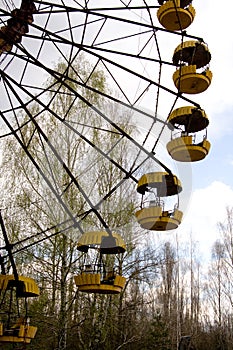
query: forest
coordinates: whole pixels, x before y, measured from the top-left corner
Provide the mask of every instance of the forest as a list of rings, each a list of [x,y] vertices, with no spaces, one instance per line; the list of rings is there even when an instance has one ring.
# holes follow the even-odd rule
[[[13,257],[19,274],[32,277],[39,284],[40,296],[28,299],[27,312],[31,324],[37,328],[36,337],[25,348],[36,350],[138,350],[183,350],[187,349],[204,350],[233,350],[232,318],[233,258],[233,208],[226,208],[226,220],[219,224],[219,238],[212,247],[211,261],[207,262],[200,256],[195,236],[187,232],[187,242],[179,241],[179,228],[170,235],[148,232],[139,227],[135,219],[135,213],[140,201],[133,182],[123,181],[121,186],[103,201],[104,194],[112,189],[116,183],[122,179],[122,168],[129,163],[134,150],[127,139],[122,140],[122,136],[112,126],[112,132],[106,132],[106,126],[98,115],[87,107],[83,100],[74,100],[68,90],[73,88],[77,73],[73,70],[64,84],[52,77],[44,83],[48,88],[49,109],[41,111],[37,104],[30,102],[26,112],[16,116],[21,125],[20,138],[13,136],[7,139],[2,148],[1,181],[1,207],[7,234],[13,251]],[[96,203],[102,218],[108,223],[112,230],[120,233],[126,243],[126,252],[118,254],[116,261],[126,279],[126,283],[121,293],[116,295],[80,292],[73,281],[84,261],[84,255],[77,250],[77,244],[83,232],[103,229],[103,224],[94,211],[88,214],[90,203]],[[108,87],[103,72],[98,71],[93,73],[89,82],[93,89],[89,90],[80,87],[79,93],[96,106],[104,106],[106,113],[111,114],[115,122],[133,138],[138,133],[137,126],[133,124],[130,113],[114,104],[106,104],[103,95]],[[89,62],[83,56],[76,64],[76,70],[83,73],[83,81],[90,70]],[[7,313],[11,300],[1,297],[1,314]],[[3,259],[2,265],[8,274],[13,272],[9,259]],[[24,345],[1,344],[1,349],[24,349]],[[56,66],[65,79],[66,65],[61,60]],[[153,165],[151,161],[144,164],[140,172],[149,170]],[[71,182],[67,168],[75,175]],[[102,96],[94,93],[97,88],[103,92]],[[53,110],[61,117],[61,121],[54,117]],[[19,307],[23,308],[24,300],[18,300]],[[1,238],[2,250],[7,247]],[[53,94],[58,88],[62,94]],[[108,156],[103,157],[99,149]],[[49,135],[48,141],[44,135]],[[121,166],[116,167],[114,162]]]

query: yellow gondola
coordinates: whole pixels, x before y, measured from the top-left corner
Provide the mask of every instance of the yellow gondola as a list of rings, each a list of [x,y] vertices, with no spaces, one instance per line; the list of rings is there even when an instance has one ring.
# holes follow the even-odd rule
[[[15,324],[8,328],[5,328],[3,322],[0,322],[0,343],[20,343],[29,344],[31,341],[35,336],[37,331],[37,327],[31,326],[26,322],[29,322],[23,319],[18,319]]]
[[[157,12],[157,16],[160,23],[165,29],[172,31],[176,31],[185,29],[190,26],[193,21],[195,17],[195,9],[191,4],[192,0],[170,0],[166,1],[158,1],[161,5]]]
[[[26,22],[29,24],[33,23],[33,14],[35,14],[37,12],[36,7],[33,1],[22,1],[20,9],[14,9],[11,13],[12,17],[22,21]]]
[[[92,252],[93,263],[89,264],[86,263],[80,267],[81,271],[78,275],[74,276],[74,281],[80,292],[96,293],[103,294],[117,294],[121,292],[124,287],[126,282],[126,278],[122,276],[120,272],[113,266],[114,255],[120,254],[125,252],[126,249],[124,241],[120,235],[116,233],[109,233],[105,231],[91,231],[83,234],[80,239],[77,245],[78,250],[87,254],[90,248]],[[104,256],[109,256],[113,255],[113,258],[108,259],[111,263],[104,262]]]
[[[181,222],[183,214],[180,210],[176,209],[168,211],[167,210],[163,210],[162,206],[150,204],[150,206],[149,207],[145,207],[135,213],[137,220],[141,227],[148,230],[163,231],[168,230],[172,230],[177,228]]]
[[[198,41],[188,41],[180,44],[175,50],[173,56],[173,63],[177,66],[179,66],[173,75],[173,80],[176,87],[181,93],[196,94],[203,92],[208,88],[211,83],[212,79],[212,73],[207,66],[211,59],[211,55],[209,51],[207,46],[203,43]],[[201,71],[197,70],[201,69]]]
[[[180,63],[184,62],[188,64],[189,65],[196,65],[196,68],[200,68],[205,66],[210,63],[211,58],[211,54],[206,44],[202,42],[198,41],[185,41],[178,45],[174,51],[173,58],[173,62],[177,67]]]
[[[20,9],[14,9],[11,13],[12,17],[7,20],[7,25],[0,28],[0,56],[4,52],[10,52],[14,44],[20,43],[23,35],[29,32],[28,24],[31,24],[33,21],[33,14],[36,13],[36,7],[33,1],[26,1],[22,0]]]
[[[210,86],[212,79],[212,73],[208,68],[199,73],[196,69],[196,65],[191,65],[189,66],[183,66],[175,71],[173,75],[173,80],[176,87],[181,93],[194,94],[196,94],[204,92]]]
[[[9,289],[13,287],[16,287],[16,292],[18,297],[35,297],[39,296],[40,293],[39,288],[34,279],[28,277],[22,276],[18,276],[18,281],[16,281],[14,275],[0,275],[0,290],[5,290]]]
[[[4,321],[0,321],[0,343],[20,343],[29,344],[35,336],[37,331],[37,327],[29,325],[29,319],[27,315],[19,317],[15,320],[13,320],[13,316],[11,314],[12,310],[9,310],[9,315],[8,319]],[[18,276],[18,280],[12,275],[0,275],[0,289],[2,297],[2,303],[7,294],[8,290],[11,293],[15,292],[16,298],[21,298],[36,297],[40,294],[39,289],[35,281],[31,278],[23,276]]]
[[[175,175],[164,172],[153,172],[145,174],[139,179],[137,189],[138,192],[143,195],[146,193],[156,189],[155,200],[151,201],[142,202],[141,208],[135,214],[137,220],[141,227],[148,230],[162,231],[176,229],[181,222],[183,214],[176,205],[172,210],[165,209],[163,200],[161,201],[160,197],[164,197],[176,195],[183,189],[179,180]],[[150,204],[146,206],[147,202]]]
[[[105,278],[101,280],[101,273],[86,273],[84,272],[76,276],[74,276],[75,283],[78,288],[79,291],[84,292],[94,293],[105,294],[117,294],[121,292],[125,285],[126,279],[126,278],[120,275],[116,274],[106,274]]]
[[[174,195],[180,192],[181,192],[182,188],[181,184],[179,180],[176,176],[172,174],[168,174],[167,172],[153,172],[145,174],[139,179],[137,187],[137,192],[144,195],[150,188],[156,188],[157,190],[157,196],[161,197]]]
[[[1,53],[6,52],[10,52],[12,50],[13,44],[8,42],[7,43],[6,36],[7,26],[4,26],[0,28],[0,56],[1,54]]]
[[[113,254],[124,253],[126,249],[125,243],[120,234],[113,232],[111,236],[110,236],[108,232],[104,231],[89,231],[85,233],[80,237],[80,238],[77,245],[77,249],[80,251],[85,252],[90,248],[98,248],[104,254]]]
[[[167,149],[169,154],[170,154],[173,159],[182,162],[192,162],[199,161],[203,159],[208,155],[211,145],[209,141],[205,139],[198,143],[195,143],[195,138],[194,140],[192,136],[182,136],[180,137],[170,141],[167,145]]]
[[[208,118],[206,114],[202,109],[191,106],[187,106],[176,109],[169,116],[168,120],[174,127],[183,128],[180,136],[172,138],[172,140],[168,142],[167,147],[168,152],[172,158],[178,161],[185,162],[192,162],[199,161],[205,158],[209,151],[211,146],[209,141],[206,139],[206,135],[201,141],[196,141],[196,132],[203,130],[208,126],[209,122]],[[193,135],[189,135],[189,133],[194,133]]]

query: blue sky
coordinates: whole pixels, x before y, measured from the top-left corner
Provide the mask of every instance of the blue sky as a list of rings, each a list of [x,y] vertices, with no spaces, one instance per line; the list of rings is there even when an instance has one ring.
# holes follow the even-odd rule
[[[233,139],[232,141],[233,135],[231,134],[227,135],[227,133],[223,136],[215,140],[211,138],[211,149],[208,157],[204,160],[193,165],[193,188],[202,188],[207,186],[214,181],[219,181],[225,183],[226,185],[233,186]]]

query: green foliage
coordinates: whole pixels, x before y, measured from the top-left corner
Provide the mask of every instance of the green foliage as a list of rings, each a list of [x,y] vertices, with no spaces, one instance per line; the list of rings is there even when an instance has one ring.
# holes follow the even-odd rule
[[[143,349],[148,350],[152,349],[165,350],[169,350],[171,347],[169,336],[169,331],[165,320],[163,320],[161,315],[159,314],[155,315],[153,319],[149,325],[149,329],[146,335],[146,339],[145,340],[146,344],[143,344],[142,350]]]

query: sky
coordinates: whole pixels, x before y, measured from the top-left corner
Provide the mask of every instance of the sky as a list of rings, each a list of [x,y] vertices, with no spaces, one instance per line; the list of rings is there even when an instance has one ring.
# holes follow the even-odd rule
[[[192,165],[192,195],[183,222],[180,226],[178,233],[183,237],[192,231],[192,236],[195,241],[199,242],[200,252],[205,255],[215,240],[220,238],[220,234],[218,230],[218,222],[223,222],[226,218],[226,206],[233,207],[233,124],[231,123],[233,115],[233,106],[232,87],[233,71],[232,67],[233,55],[233,42],[231,34],[232,30],[232,24],[233,2],[229,0],[224,1],[224,6],[220,6],[219,2],[211,0],[194,0],[193,5],[196,10],[196,17],[192,25],[187,29],[188,33],[195,33],[195,35],[202,37],[208,46],[212,56],[210,64],[210,68],[213,73],[213,79],[211,85],[204,93],[199,95],[198,99],[208,115],[210,122],[208,129],[208,139],[211,143],[211,149],[209,155],[203,160]]]

